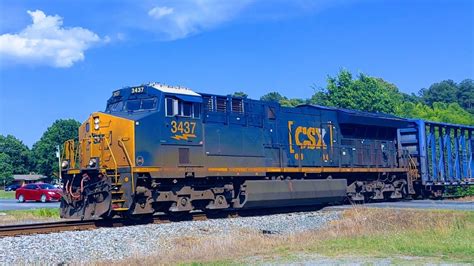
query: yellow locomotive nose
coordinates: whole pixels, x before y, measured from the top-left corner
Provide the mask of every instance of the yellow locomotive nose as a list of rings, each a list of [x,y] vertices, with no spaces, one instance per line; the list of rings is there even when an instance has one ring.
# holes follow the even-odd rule
[[[105,170],[114,169],[121,167],[132,167],[135,165],[134,158],[135,149],[134,140],[134,121],[132,120],[100,112],[95,112],[80,126],[79,130],[80,168],[97,168]]]
[[[78,144],[73,140],[67,141],[64,146],[64,156],[62,176],[64,199],[62,199],[61,217],[71,218],[98,217],[104,215],[109,215],[111,211],[125,211],[130,207],[126,201],[134,192],[133,168],[135,164],[135,145],[134,141],[135,135],[135,121],[106,113],[96,112],[91,115],[79,128]],[[77,207],[76,202],[89,202],[85,210]]]

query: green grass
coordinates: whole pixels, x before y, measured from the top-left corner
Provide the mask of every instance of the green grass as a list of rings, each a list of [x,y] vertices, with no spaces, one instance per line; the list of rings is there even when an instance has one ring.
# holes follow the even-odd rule
[[[457,211],[374,209],[356,206],[348,210],[343,211],[341,219],[333,221],[322,229],[289,235],[263,235],[251,230],[241,230],[228,233],[224,238],[221,234],[198,237],[181,237],[169,240],[174,249],[166,252],[158,251],[145,257],[139,255],[122,263],[123,265],[138,264],[161,264],[196,265],[269,264],[297,264],[301,261],[316,262],[322,258],[335,263],[341,262],[350,263],[354,260],[370,265],[378,261],[388,259],[390,263],[407,265],[437,263],[450,263],[454,262],[469,263],[474,262],[474,211]]]
[[[59,215],[59,209],[55,208],[38,208],[40,209],[20,210],[15,210],[3,211],[1,212],[6,213],[7,216],[11,216],[17,219],[28,218],[60,218]]]
[[[465,185],[467,186],[455,187],[448,187],[445,192],[445,196],[464,197],[474,196],[474,185]]]
[[[474,212],[466,212],[465,216],[456,219],[446,228],[415,230],[410,230],[395,232],[381,232],[367,235],[344,237],[333,239],[329,239],[316,244],[311,250],[330,255],[361,255],[381,257],[404,256],[431,257],[440,259],[444,261],[469,262],[474,262]]]
[[[8,191],[0,190],[0,199],[14,199],[15,197],[15,192],[13,191]]]

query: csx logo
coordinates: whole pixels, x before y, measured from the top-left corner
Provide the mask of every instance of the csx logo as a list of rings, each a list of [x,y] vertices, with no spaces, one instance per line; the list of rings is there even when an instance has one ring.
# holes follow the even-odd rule
[[[308,127],[302,126],[294,127],[294,121],[288,121],[289,139],[290,149],[290,153],[295,153],[295,149],[294,145],[300,149],[315,149],[326,148],[327,146],[324,140],[326,133],[326,129],[322,128],[312,127]]]

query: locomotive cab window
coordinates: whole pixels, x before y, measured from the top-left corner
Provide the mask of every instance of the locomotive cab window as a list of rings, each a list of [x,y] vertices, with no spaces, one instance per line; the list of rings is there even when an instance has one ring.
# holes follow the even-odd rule
[[[117,102],[109,103],[106,108],[106,111],[109,112],[118,112],[122,111],[123,107],[123,101],[119,101]]]
[[[125,105],[125,109],[128,111],[140,111],[151,110],[156,108],[156,99],[154,96],[153,98],[137,99],[132,99],[127,101]]]
[[[140,100],[129,100],[126,105],[126,109],[130,111],[135,111],[140,109]]]
[[[199,118],[200,116],[200,107],[199,103],[188,102],[172,98],[166,98],[165,101],[165,106],[166,116],[169,117],[178,116],[195,118]]]
[[[189,102],[185,102],[181,101],[179,103],[181,111],[181,115],[184,117],[192,117],[193,109],[192,111],[193,104]]]

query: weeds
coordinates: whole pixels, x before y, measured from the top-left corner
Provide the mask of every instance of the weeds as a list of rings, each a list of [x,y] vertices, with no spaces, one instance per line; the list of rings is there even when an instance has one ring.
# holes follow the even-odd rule
[[[355,208],[343,219],[331,225],[327,232],[332,236],[319,243],[315,243],[313,247],[324,253],[332,255],[343,254],[358,254],[384,256],[401,255],[439,257],[444,259],[465,262],[474,260],[474,214],[470,212],[440,211],[374,210]]]
[[[276,258],[290,261],[294,259],[294,254],[302,253],[317,254],[328,256],[381,256],[385,257],[402,256],[415,256],[440,259],[447,261],[466,262],[474,262],[474,212],[448,211],[399,210],[387,209],[370,209],[363,207],[355,207],[349,210],[344,211],[342,219],[334,221],[323,229],[290,235],[266,235],[250,230],[241,230],[226,234],[222,234],[199,237],[184,237],[169,239],[171,249],[161,250],[144,258],[137,254],[136,258],[125,260],[124,264],[192,263],[199,262],[218,264],[241,263],[244,258],[257,257],[261,260]]]
[[[444,194],[447,196],[460,197],[473,197],[474,195],[474,185],[463,185],[465,186],[448,187],[446,190]]]
[[[0,199],[14,199],[15,197],[15,192],[13,191],[8,191],[0,190]]]
[[[21,210],[0,211],[1,215],[0,216],[0,224],[9,224],[26,222],[33,221],[48,221],[56,219],[60,219],[59,214],[59,209],[55,208],[37,208],[39,209]]]

